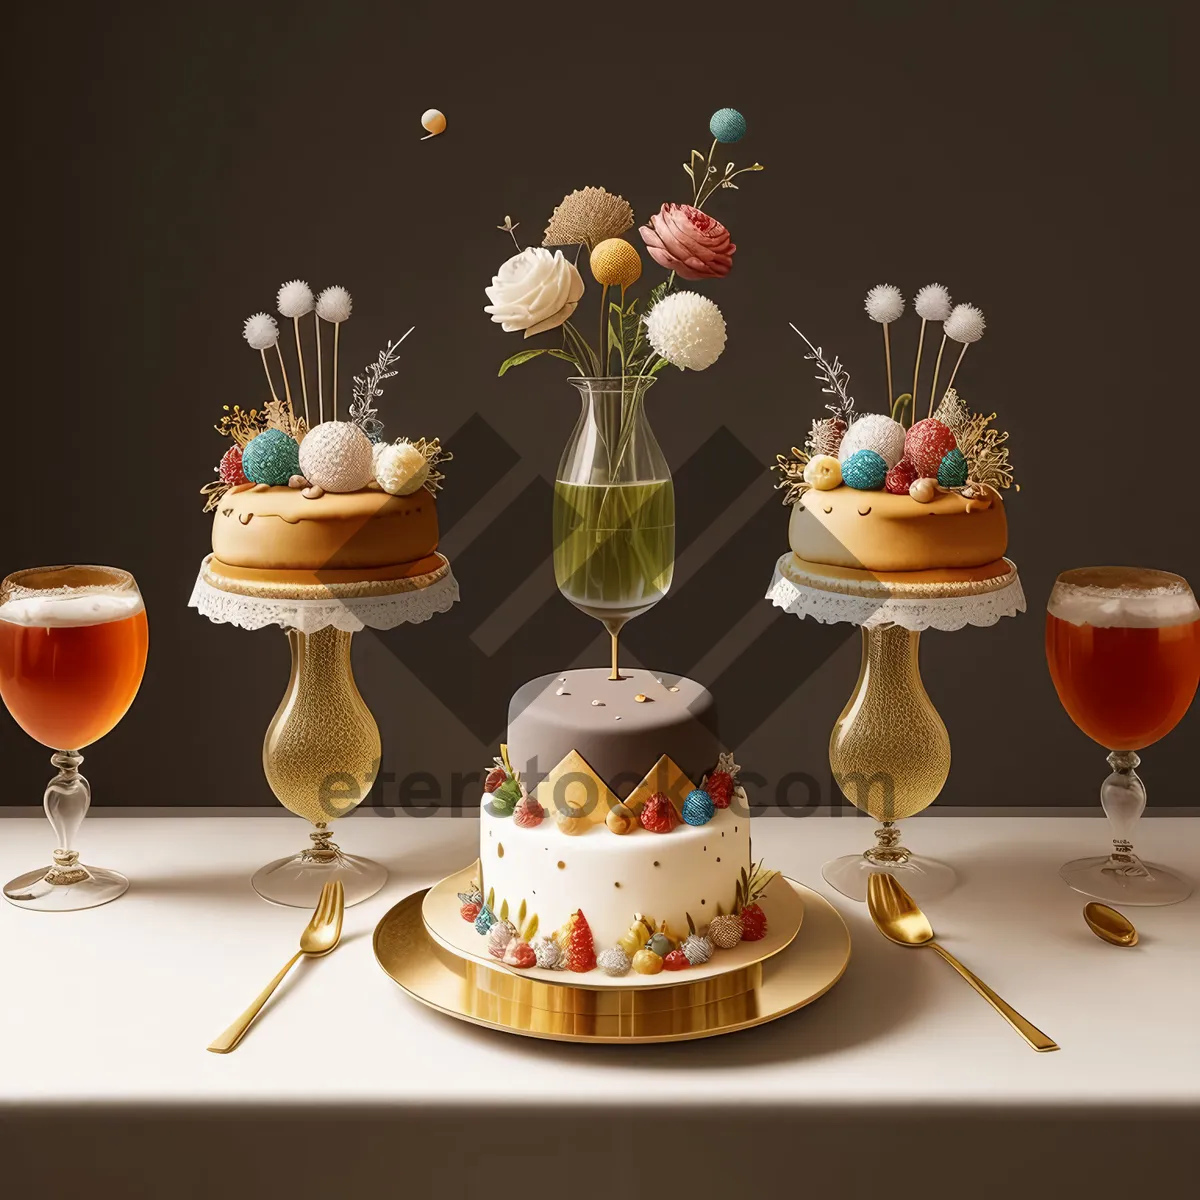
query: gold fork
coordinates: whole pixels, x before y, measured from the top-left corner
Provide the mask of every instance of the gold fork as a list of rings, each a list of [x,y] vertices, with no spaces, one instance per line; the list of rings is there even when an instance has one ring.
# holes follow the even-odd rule
[[[344,890],[340,880],[324,884],[312,918],[301,936],[299,950],[276,975],[252,1003],[207,1049],[215,1053],[228,1053],[237,1046],[260,1011],[297,961],[303,956],[320,957],[328,954],[336,947],[340,939],[344,912]]]

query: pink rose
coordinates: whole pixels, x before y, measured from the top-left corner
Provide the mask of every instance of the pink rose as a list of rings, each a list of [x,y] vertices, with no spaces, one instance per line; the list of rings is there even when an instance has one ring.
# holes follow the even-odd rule
[[[724,277],[729,272],[736,247],[731,241],[728,231],[722,224],[703,212],[689,205],[664,204],[659,213],[651,217],[648,225],[641,226],[639,231],[652,258],[665,269],[673,271],[682,279],[693,280]]]

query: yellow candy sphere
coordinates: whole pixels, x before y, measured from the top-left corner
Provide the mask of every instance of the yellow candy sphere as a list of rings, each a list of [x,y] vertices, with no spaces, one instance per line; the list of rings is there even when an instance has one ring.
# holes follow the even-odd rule
[[[832,490],[843,483],[840,461],[831,455],[816,455],[806,464],[803,476],[805,481],[816,490]]]
[[[621,238],[609,238],[597,244],[590,255],[590,267],[595,280],[602,285],[626,288],[638,280],[642,272],[642,264],[639,254],[632,244]]]
[[[422,126],[431,136],[440,134],[445,131],[447,124],[446,116],[438,109],[429,109],[422,115],[421,122]]]
[[[632,968],[637,974],[652,975],[659,973],[663,970],[663,957],[648,949],[641,949],[634,955],[632,962]]]

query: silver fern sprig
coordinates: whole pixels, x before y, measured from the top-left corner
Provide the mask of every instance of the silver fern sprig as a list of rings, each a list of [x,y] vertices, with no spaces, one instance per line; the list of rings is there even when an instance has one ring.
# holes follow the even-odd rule
[[[395,341],[390,340],[385,348],[379,352],[377,360],[365,368],[362,376],[354,376],[353,399],[349,411],[349,420],[358,426],[373,442],[382,434],[383,424],[377,417],[377,410],[373,402],[382,395],[382,382],[395,376],[398,372],[391,368],[398,358],[399,347],[416,326],[409,329],[401,338]]]
[[[830,363],[824,356],[822,348],[813,344],[793,323],[789,326],[798,334],[809,348],[810,352],[804,355],[805,359],[814,362],[820,371],[815,378],[824,383],[823,393],[833,395],[837,401],[826,405],[827,410],[844,421],[849,425],[855,419],[855,401],[848,393],[850,374],[841,363],[837,354]]]

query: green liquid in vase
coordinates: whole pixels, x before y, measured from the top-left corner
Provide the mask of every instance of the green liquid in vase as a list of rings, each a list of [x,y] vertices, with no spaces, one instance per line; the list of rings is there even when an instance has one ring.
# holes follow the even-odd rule
[[[616,617],[633,617],[649,609],[665,595],[672,581],[674,561],[674,497],[671,479],[642,483],[599,485],[556,482],[554,506],[554,567],[558,588],[577,608],[601,621]]]

